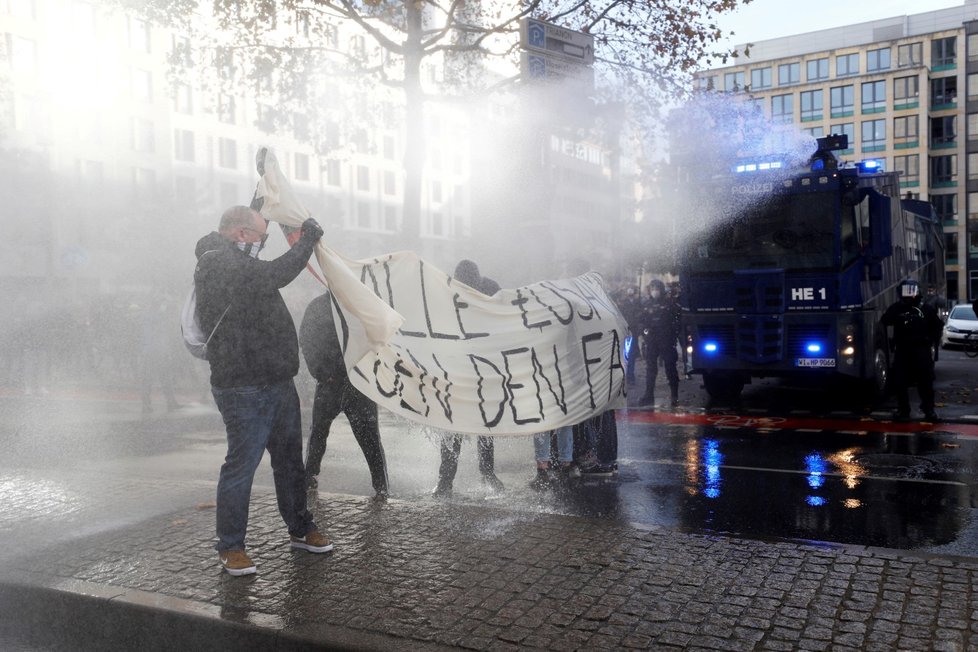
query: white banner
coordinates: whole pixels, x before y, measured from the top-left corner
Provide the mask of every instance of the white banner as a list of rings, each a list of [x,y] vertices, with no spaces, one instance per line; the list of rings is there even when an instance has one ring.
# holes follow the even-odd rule
[[[314,252],[334,297],[334,318],[353,385],[379,405],[404,417],[447,431],[487,435],[530,434],[577,423],[606,410],[624,406],[625,395],[623,345],[627,325],[605,290],[600,276],[595,271],[569,280],[545,281],[514,289],[504,289],[489,297],[452,278],[410,252],[398,252],[366,260],[352,261],[327,248],[321,240]],[[309,213],[299,205],[270,150],[258,164],[263,175],[257,190],[263,216],[289,227],[299,227]]]

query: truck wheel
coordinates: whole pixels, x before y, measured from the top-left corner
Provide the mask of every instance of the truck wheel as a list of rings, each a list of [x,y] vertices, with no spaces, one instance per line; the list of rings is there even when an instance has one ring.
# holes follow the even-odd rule
[[[741,377],[730,374],[725,374],[721,372],[707,372],[703,374],[704,386],[711,399],[718,400],[729,400],[738,398],[742,390],[745,383]]]
[[[884,397],[886,389],[889,372],[889,367],[888,358],[885,351],[880,348],[875,348],[873,360],[874,378],[871,387],[876,398]]]

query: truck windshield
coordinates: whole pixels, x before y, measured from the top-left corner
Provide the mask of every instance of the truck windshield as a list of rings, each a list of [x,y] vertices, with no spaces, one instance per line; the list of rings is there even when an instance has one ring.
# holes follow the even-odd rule
[[[737,269],[764,268],[805,269],[833,267],[834,226],[839,204],[838,196],[832,193],[780,194],[750,205],[731,219],[708,230],[688,251],[687,265],[694,271],[723,271]]]

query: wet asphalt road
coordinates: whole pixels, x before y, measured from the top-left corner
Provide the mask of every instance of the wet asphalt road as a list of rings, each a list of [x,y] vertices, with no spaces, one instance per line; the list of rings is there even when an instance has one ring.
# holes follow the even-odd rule
[[[822,388],[790,388],[770,380],[748,386],[739,405],[710,406],[696,378],[682,382],[682,408],[676,412],[630,408],[619,412],[619,475],[614,479],[585,478],[562,492],[535,492],[527,486],[533,475],[532,444],[528,438],[497,438],[496,471],[508,488],[501,494],[490,494],[479,481],[474,442],[465,441],[452,501],[524,511],[543,511],[758,538],[793,538],[978,556],[974,499],[978,461],[978,430],[960,423],[906,428],[883,422],[889,405],[868,405]],[[6,452],[0,466],[0,522],[27,536],[55,521],[88,532],[94,523],[125,524],[171,508],[176,495],[211,496],[224,452],[223,427],[214,408],[198,396],[185,398],[185,408],[141,419],[137,397],[126,393],[53,391],[48,397],[27,397],[9,393],[0,397],[0,439]],[[394,497],[430,502],[438,463],[437,436],[413,424],[385,416],[382,427]],[[340,419],[330,439],[320,487],[326,493],[372,494],[365,463],[346,424]],[[973,362],[958,352],[944,352],[939,393],[958,416],[969,412]],[[135,479],[146,483],[145,492],[113,491],[113,486],[130,486]],[[272,487],[267,459],[259,471],[257,485]]]

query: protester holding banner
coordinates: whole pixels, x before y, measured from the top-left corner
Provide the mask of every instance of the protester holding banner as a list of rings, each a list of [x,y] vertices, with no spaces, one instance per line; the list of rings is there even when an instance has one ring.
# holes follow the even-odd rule
[[[439,481],[433,493],[437,496],[444,496],[451,493],[461,448],[462,436],[458,434],[445,434],[440,445],[441,461],[439,469]],[[500,286],[494,280],[482,276],[476,263],[470,260],[461,260],[457,265],[454,272],[454,278],[486,296],[491,296],[500,290]],[[505,488],[494,472],[494,443],[491,437],[479,436],[477,444],[479,461],[479,469],[484,483],[491,491],[501,491]]]
[[[530,482],[530,488],[540,491],[548,489],[566,489],[569,485],[572,478],[580,475],[573,463],[574,443],[572,426],[564,426],[555,430],[534,435],[534,450],[537,469],[535,478]],[[556,467],[552,462],[554,444],[556,444]]]
[[[287,252],[271,262],[257,258],[267,237],[267,224],[260,214],[246,206],[234,206],[223,212],[218,231],[199,239],[196,250],[198,260],[194,276],[197,313],[202,330],[212,335],[207,347],[212,393],[226,427],[228,450],[218,481],[216,511],[217,545],[220,563],[229,574],[237,576],[255,573],[256,566],[244,550],[252,483],[265,449],[269,450],[280,514],[288,527],[292,547],[316,553],[331,551],[334,545],[318,531],[306,504],[299,397],[293,380],[300,366],[296,328],[279,291],[301,273],[323,231],[316,221],[308,218],[301,226],[301,237]]]
[[[331,293],[327,292],[309,303],[303,317],[299,331],[299,342],[308,369],[317,382],[312,414],[312,423],[305,464],[307,488],[318,488],[318,477],[325,452],[331,424],[341,412],[346,415],[355,438],[367,462],[376,498],[383,501],[388,496],[388,480],[386,462],[378,425],[378,410],[376,404],[353,387],[346,372],[334,322]]]

